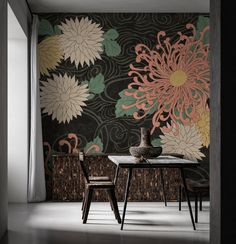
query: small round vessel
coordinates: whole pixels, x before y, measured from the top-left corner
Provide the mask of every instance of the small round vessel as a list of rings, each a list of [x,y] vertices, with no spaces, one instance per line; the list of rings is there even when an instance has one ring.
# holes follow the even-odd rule
[[[158,157],[162,152],[162,147],[146,147],[134,146],[129,148],[129,151],[131,155],[137,158],[154,158]]]

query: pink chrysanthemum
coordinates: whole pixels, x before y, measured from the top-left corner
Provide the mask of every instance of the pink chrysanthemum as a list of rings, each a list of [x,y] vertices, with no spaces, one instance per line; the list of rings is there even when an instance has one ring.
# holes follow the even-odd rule
[[[197,112],[200,108],[204,107],[209,97],[209,63],[208,59],[209,49],[209,44],[204,44],[203,39],[205,34],[210,30],[207,26],[200,34],[199,38],[196,38],[196,28],[191,24],[187,24],[186,28],[192,30],[192,35],[185,35],[179,32],[178,40],[172,42],[169,37],[165,37],[166,33],[162,31],[157,34],[157,41],[156,50],[152,50],[143,44],[138,44],[135,49],[136,51],[136,62],[139,66],[130,65],[131,70],[128,75],[133,76],[133,80],[128,87],[130,89],[125,92],[125,96],[131,96],[136,99],[136,103],[129,105],[123,105],[122,109],[129,109],[135,107],[144,113],[136,112],[133,113],[133,117],[138,120],[143,118],[155,108],[152,120],[153,125],[152,132],[160,126],[160,122],[165,122],[170,118],[175,125],[178,121],[184,124],[188,124],[197,116]]]

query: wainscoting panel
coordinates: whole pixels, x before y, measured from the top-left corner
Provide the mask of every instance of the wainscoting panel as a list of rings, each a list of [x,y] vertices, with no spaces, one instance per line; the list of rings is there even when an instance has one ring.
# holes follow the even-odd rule
[[[48,192],[48,195],[52,195],[52,200],[57,201],[80,201],[83,199],[85,183],[83,176],[80,170],[77,156],[65,156],[53,156],[53,165],[51,186],[47,188],[52,190]],[[129,201],[159,201],[163,200],[163,196],[160,179],[160,171],[157,169],[135,169],[133,174],[129,198]],[[116,168],[115,164],[110,161],[107,156],[86,156],[86,164],[88,165],[90,174],[94,176],[108,176],[112,179],[114,179]],[[164,177],[167,200],[172,201],[178,199],[178,188],[180,181],[180,175],[178,170],[172,169],[166,169],[164,172]],[[127,177],[127,169],[120,169],[116,189],[117,197],[118,201],[123,201]],[[108,201],[107,194],[102,191],[96,191],[94,198],[95,201]]]

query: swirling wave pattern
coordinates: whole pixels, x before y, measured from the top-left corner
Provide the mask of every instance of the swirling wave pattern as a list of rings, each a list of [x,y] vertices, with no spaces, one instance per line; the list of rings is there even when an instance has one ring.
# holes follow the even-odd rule
[[[66,19],[88,17],[94,22],[99,24],[104,32],[110,29],[115,29],[119,35],[116,40],[119,44],[121,48],[121,53],[115,57],[109,57],[104,53],[101,54],[101,60],[96,59],[94,65],[78,67],[71,63],[69,58],[61,61],[56,70],[50,71],[50,75],[57,74],[75,76],[79,82],[89,80],[100,73],[104,76],[105,90],[100,94],[96,94],[93,99],[87,101],[82,116],[72,120],[70,123],[62,124],[58,124],[56,120],[52,120],[50,116],[43,116],[42,120],[44,141],[49,142],[55,150],[58,140],[65,137],[69,133],[75,133],[81,139],[80,147],[84,147],[87,143],[98,137],[102,139],[104,153],[121,153],[128,152],[129,146],[139,144],[140,128],[142,126],[151,127],[151,116],[147,116],[143,119],[138,121],[131,117],[125,116],[121,118],[116,118],[115,113],[115,107],[116,103],[119,98],[119,94],[122,90],[126,89],[132,78],[127,75],[130,70],[130,64],[135,62],[136,57],[135,50],[135,46],[141,42],[151,48],[155,48],[157,35],[158,31],[164,31],[173,39],[177,38],[177,32],[180,31],[185,34],[189,34],[185,27],[187,23],[196,24],[199,14],[176,14],[154,13],[103,13],[99,14],[85,13],[76,14],[66,13],[64,14],[41,14],[39,19],[45,19],[49,21],[52,26],[60,25]],[[204,149],[205,158],[203,160],[202,175],[208,172],[209,149]],[[154,140],[161,132],[161,131],[157,129],[152,136]],[[39,36],[39,41],[43,40],[47,36]],[[46,80],[47,76],[41,76],[40,80]]]

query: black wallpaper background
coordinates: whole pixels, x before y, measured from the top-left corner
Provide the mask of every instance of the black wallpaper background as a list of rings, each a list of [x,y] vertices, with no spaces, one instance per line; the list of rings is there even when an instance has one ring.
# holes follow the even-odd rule
[[[104,32],[112,28],[117,30],[119,34],[117,41],[121,48],[121,53],[115,57],[108,57],[105,53],[101,54],[102,60],[96,60],[94,65],[81,67],[77,68],[69,59],[62,61],[56,70],[50,72],[50,76],[45,76],[41,75],[40,79],[46,81],[48,77],[52,77],[52,73],[64,75],[65,72],[70,75],[76,77],[79,81],[88,80],[88,77],[95,76],[101,72],[105,78],[105,88],[103,92],[92,99],[86,102],[87,107],[83,107],[83,112],[81,117],[75,118],[69,123],[59,123],[46,114],[42,113],[43,141],[49,143],[54,151],[59,151],[58,141],[66,137],[68,133],[75,133],[80,140],[79,147],[83,149],[88,142],[99,136],[103,143],[103,153],[107,154],[112,153],[127,153],[130,146],[139,144],[140,136],[140,127],[143,126],[151,128],[153,123],[151,123],[152,115],[149,115],[139,121],[135,120],[131,116],[127,116],[116,118],[115,113],[115,107],[116,103],[119,98],[119,92],[125,89],[132,79],[128,74],[130,70],[129,64],[136,62],[135,46],[139,43],[143,43],[153,49],[156,44],[156,34],[160,31],[165,31],[173,40],[177,39],[177,32],[180,31],[185,34],[188,34],[186,27],[187,22],[196,25],[199,14],[195,13],[170,13],[172,14],[164,13],[70,13],[50,14],[39,14],[40,20],[47,19],[53,26],[58,25],[66,19],[77,17],[79,18],[88,16],[93,22],[99,23]],[[201,174],[207,175],[208,170],[209,152],[209,148],[202,147],[201,152],[206,156],[202,161],[202,170]],[[151,138],[154,139],[162,132],[157,128]],[[43,40],[46,36],[39,36],[39,42]]]

